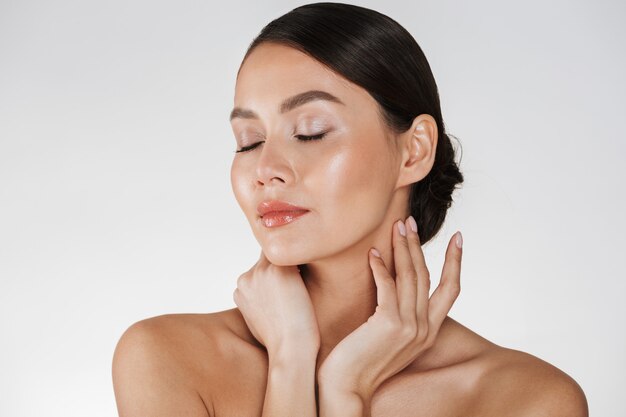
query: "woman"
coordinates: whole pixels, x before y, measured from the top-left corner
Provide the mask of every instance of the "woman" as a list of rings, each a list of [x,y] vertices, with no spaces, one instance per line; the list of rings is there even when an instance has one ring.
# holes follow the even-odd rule
[[[114,356],[113,379],[120,416],[188,415],[193,416],[458,416],[587,416],[585,393],[568,375],[534,356],[493,344],[447,316],[460,288],[462,237],[459,231],[450,238],[439,285],[429,298],[430,276],[420,247],[441,229],[455,186],[463,181],[442,118],[436,84],[425,56],[411,35],[395,21],[370,9],[338,3],[317,3],[299,7],[268,24],[248,47],[237,77],[231,122],[237,146],[230,177],[235,195],[262,249],[258,262],[239,277],[233,296],[238,308],[204,315],[164,315],[134,323],[120,339]]]

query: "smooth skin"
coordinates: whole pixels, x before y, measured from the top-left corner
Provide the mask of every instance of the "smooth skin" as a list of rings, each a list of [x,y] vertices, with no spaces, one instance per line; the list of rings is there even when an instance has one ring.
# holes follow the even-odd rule
[[[243,63],[236,82],[234,106],[254,112],[256,117],[235,117],[231,121],[238,150],[250,146],[248,151],[235,153],[231,170],[232,190],[262,249],[257,263],[239,277],[233,298],[238,308],[207,314],[171,314],[146,319],[132,325],[120,338],[113,359],[113,383],[120,416],[327,416],[588,416],[586,397],[576,382],[561,370],[529,354],[498,346],[461,325],[447,315],[460,291],[461,249],[455,245],[457,234],[450,237],[439,285],[429,298],[430,275],[407,209],[410,184],[423,179],[432,168],[437,142],[437,125],[429,114],[418,115],[407,132],[395,136],[384,127],[375,100],[365,91],[302,52],[286,46],[265,43],[256,48]],[[255,211],[258,202],[270,199],[284,200],[311,210],[288,225],[266,228]],[[342,101],[312,100],[284,112],[279,111],[284,99],[309,90],[327,91]],[[313,136],[325,132],[324,138],[306,141],[300,135]],[[380,259],[370,252],[371,247],[379,250]]]

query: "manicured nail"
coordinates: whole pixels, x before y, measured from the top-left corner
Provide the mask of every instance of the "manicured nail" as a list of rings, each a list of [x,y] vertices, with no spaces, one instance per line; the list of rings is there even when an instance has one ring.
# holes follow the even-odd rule
[[[415,220],[412,215],[410,216],[409,217],[409,224],[412,230],[412,231],[417,233],[417,225]]]
[[[372,254],[380,258],[380,254],[378,250],[374,248],[371,249]]]
[[[399,231],[402,236],[406,236],[406,229],[404,223],[400,219],[397,223]]]
[[[463,240],[462,235],[460,231],[457,231],[457,235],[455,241],[456,245],[459,249],[462,248],[463,242]]]

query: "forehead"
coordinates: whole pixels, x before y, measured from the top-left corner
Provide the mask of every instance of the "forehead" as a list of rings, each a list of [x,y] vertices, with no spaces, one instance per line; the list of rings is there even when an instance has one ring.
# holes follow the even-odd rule
[[[272,111],[285,98],[309,90],[321,90],[330,92],[347,104],[365,100],[374,101],[367,91],[333,71],[315,59],[297,49],[282,45],[267,42],[259,45],[251,52],[242,65],[236,82],[234,102],[236,106],[259,109],[268,105],[273,105]]]

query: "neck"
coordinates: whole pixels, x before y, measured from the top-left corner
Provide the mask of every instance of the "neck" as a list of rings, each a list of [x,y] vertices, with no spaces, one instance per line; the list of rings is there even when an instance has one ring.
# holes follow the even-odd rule
[[[318,363],[322,361],[338,343],[366,321],[375,311],[377,304],[377,290],[367,254],[371,246],[378,249],[387,268],[394,277],[395,275],[392,246],[392,227],[397,219],[404,218],[400,215],[392,215],[388,214],[379,227],[356,244],[341,252],[336,253],[330,258],[319,259],[311,263],[300,265],[300,270],[311,299],[318,323],[321,341]]]
[[[340,341],[368,319],[374,312],[377,304],[376,295],[376,288],[371,270],[368,265],[367,254],[367,249],[358,256],[354,256],[346,262],[342,262],[338,268],[333,268],[334,263],[330,262],[307,264],[300,270],[311,299],[318,323],[321,340],[320,351],[331,350]]]

